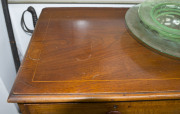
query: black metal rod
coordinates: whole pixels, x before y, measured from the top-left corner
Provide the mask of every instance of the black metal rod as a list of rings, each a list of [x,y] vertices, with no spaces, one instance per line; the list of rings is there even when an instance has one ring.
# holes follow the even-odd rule
[[[2,2],[2,6],[4,14],[6,24],[9,38],[11,49],[15,65],[16,70],[17,72],[20,66],[20,62],[18,53],[16,43],[14,36],[12,25],[9,13],[8,5],[7,0],[1,0]]]

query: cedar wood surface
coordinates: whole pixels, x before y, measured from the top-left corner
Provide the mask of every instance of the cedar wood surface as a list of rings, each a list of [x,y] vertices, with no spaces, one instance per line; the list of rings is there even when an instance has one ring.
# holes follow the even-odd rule
[[[153,52],[140,44],[129,34],[126,26],[124,17],[127,10],[126,8],[44,8],[41,14],[37,24],[24,59],[19,71],[8,101],[11,102],[23,103],[50,102],[96,102],[119,101],[146,100],[175,99],[180,99],[180,61],[168,58]]]

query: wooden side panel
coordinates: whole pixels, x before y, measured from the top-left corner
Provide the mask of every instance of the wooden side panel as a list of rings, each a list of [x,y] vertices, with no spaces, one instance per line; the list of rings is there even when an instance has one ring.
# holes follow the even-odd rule
[[[105,103],[65,103],[47,104],[24,104],[24,107],[20,107],[23,113],[24,114],[67,114],[106,114],[107,112],[114,111],[118,111],[122,114],[179,114],[180,112],[180,100],[168,100],[166,101],[148,101],[130,102],[123,102]],[[27,109],[27,111],[23,111],[24,109],[25,106]]]
[[[27,109],[27,107],[23,104],[18,104],[19,107],[22,114],[29,114],[29,109]]]

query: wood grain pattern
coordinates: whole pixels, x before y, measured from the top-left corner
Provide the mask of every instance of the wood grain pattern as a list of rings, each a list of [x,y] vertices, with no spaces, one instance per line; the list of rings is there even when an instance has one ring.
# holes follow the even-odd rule
[[[119,101],[146,100],[175,99],[180,99],[180,61],[170,59],[155,53],[144,47],[135,41],[128,32],[125,23],[124,17],[127,9],[119,8],[47,8],[42,11],[26,55],[19,71],[10,96],[8,100],[10,102],[26,103],[57,102],[96,102]]]
[[[28,109],[29,112],[23,114],[108,114],[108,112],[115,111],[117,111],[121,113],[122,114],[179,114],[180,112],[180,101],[176,100],[168,100],[166,101],[149,101],[131,102],[123,102],[105,103],[65,103],[47,104],[24,104],[24,107]]]

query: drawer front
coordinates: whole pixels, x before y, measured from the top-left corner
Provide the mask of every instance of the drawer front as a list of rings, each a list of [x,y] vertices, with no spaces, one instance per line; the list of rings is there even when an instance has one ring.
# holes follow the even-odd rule
[[[128,102],[123,102],[103,103],[58,103],[40,104],[19,104],[21,110],[23,114],[179,114],[180,112],[180,100],[168,100],[166,101],[148,101]]]

